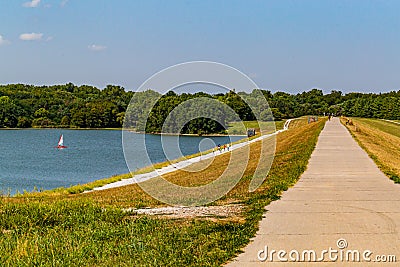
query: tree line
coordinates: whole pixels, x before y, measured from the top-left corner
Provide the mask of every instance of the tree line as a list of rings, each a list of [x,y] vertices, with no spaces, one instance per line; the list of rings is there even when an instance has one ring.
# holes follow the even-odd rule
[[[20,84],[0,85],[0,127],[20,128],[35,127],[66,127],[89,128],[121,127],[124,118],[124,114],[130,99],[134,93],[125,91],[123,87],[109,85],[102,90],[95,87],[86,85],[78,86],[69,83],[65,85],[43,86],[37,86]]]
[[[224,94],[190,93],[178,94],[172,91],[164,95],[151,90],[140,92],[127,91],[122,86],[108,85],[102,89],[86,85],[79,86],[69,83],[64,85],[42,86],[19,84],[0,85],[0,128],[7,128],[52,127],[87,128],[117,128],[122,126],[126,117],[125,125],[141,131],[156,133],[163,131],[162,126],[170,132],[191,133],[222,133],[228,122],[238,120],[278,120],[308,115],[318,115],[329,114],[359,117],[390,119],[400,119],[400,91],[376,94],[370,93],[352,93],[344,94],[340,91],[332,91],[327,94],[323,94],[322,90],[316,89],[296,94],[292,94],[256,89],[249,93],[230,91]],[[261,93],[268,102],[262,101]],[[219,102],[226,104],[219,106]]]

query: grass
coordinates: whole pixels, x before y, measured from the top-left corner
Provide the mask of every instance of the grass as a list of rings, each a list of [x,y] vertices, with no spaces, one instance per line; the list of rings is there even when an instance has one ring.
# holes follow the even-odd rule
[[[391,122],[375,119],[351,118],[354,125],[348,125],[346,126],[350,132],[358,142],[363,149],[367,152],[381,170],[391,179],[396,183],[400,183],[400,125]],[[342,119],[342,122],[344,123],[346,119]]]
[[[324,125],[325,120],[309,124],[304,119],[296,121],[291,129],[277,135],[276,155],[270,171],[264,183],[255,191],[251,193],[247,190],[257,162],[260,146],[258,142],[251,146],[252,155],[244,176],[236,186],[225,196],[210,205],[222,205],[228,203],[244,204],[243,213],[234,218],[211,218],[171,219],[136,215],[122,211],[120,207],[153,207],[164,205],[151,198],[137,185],[133,185],[102,191],[84,194],[54,193],[27,195],[11,198],[1,198],[0,203],[0,266],[7,266],[149,266],[219,266],[233,258],[250,240],[254,236],[267,204],[279,198],[282,192],[294,184],[305,170],[310,156],[315,146],[318,136]],[[195,177],[189,173],[173,173],[168,176],[169,180],[186,185],[201,184],[216,178],[219,172],[209,168]],[[216,157],[214,164],[221,166],[231,155],[226,154]]]
[[[233,122],[229,123],[228,128],[228,134],[234,134],[247,135],[247,128],[251,128],[260,129],[258,128],[265,129],[273,129],[273,123],[275,123],[275,126],[277,130],[282,129],[284,124],[284,121],[269,122],[247,121],[243,121],[243,125],[242,122]]]
[[[384,120],[384,121],[393,123],[394,124],[399,125],[400,124],[400,120]]]
[[[233,250],[237,244],[236,238],[241,229],[240,225],[235,225],[231,223],[217,224],[206,221],[194,221],[159,220],[146,217],[132,217],[118,209],[111,209],[103,210],[98,206],[85,202],[59,202],[52,204],[42,204],[34,203],[22,205],[10,204],[3,204],[1,208],[3,213],[0,220],[2,228],[0,246],[1,251],[0,262],[2,266],[160,266],[210,266],[217,262],[221,262],[226,259],[227,250]],[[223,249],[218,243],[226,244]]]

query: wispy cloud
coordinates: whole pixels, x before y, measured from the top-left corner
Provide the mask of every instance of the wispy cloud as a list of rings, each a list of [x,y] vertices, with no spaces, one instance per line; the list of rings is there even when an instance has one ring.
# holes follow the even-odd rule
[[[256,73],[250,73],[248,76],[251,78],[257,78],[258,76],[258,74]]]
[[[99,45],[94,44],[90,45],[89,44],[88,48],[93,51],[102,51],[106,49],[107,49],[107,47],[103,45]]]
[[[20,35],[19,38],[24,41],[34,41],[41,40],[43,36],[43,34],[41,33],[24,33]]]
[[[37,7],[40,3],[41,0],[32,0],[28,2],[25,2],[23,5],[24,7],[33,8]]]
[[[6,45],[10,43],[11,42],[5,39],[4,38],[1,34],[0,36],[0,47],[2,45]]]
[[[60,4],[61,7],[63,7],[67,4],[69,0],[62,0]]]

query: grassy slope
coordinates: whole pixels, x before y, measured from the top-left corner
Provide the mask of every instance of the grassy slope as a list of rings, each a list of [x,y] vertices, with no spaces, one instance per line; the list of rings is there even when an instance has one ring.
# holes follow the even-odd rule
[[[246,170],[246,174],[234,189],[225,197],[213,204],[234,203],[243,203],[245,208],[240,220],[236,218],[228,218],[208,220],[204,219],[169,219],[135,215],[121,212],[120,207],[157,206],[161,204],[148,196],[136,185],[87,194],[42,194],[30,195],[14,198],[3,198],[0,203],[0,265],[33,265],[62,266],[67,265],[90,266],[96,265],[107,266],[115,265],[122,266],[218,266],[235,256],[256,232],[259,221],[262,217],[265,205],[274,200],[278,199],[282,191],[294,184],[305,169],[309,158],[315,146],[318,136],[324,125],[324,120],[309,125],[303,120],[294,123],[295,128],[278,135],[275,160],[267,178],[261,187],[251,194],[247,191],[256,157],[253,157]],[[199,178],[195,183],[200,184],[212,178],[219,173],[212,171]],[[169,176],[170,180],[179,179],[182,184],[194,182],[189,175],[186,183],[183,174]],[[254,144],[250,149],[257,154],[258,145]],[[216,158],[222,162],[230,155],[224,155]]]
[[[357,118],[352,118],[354,125],[352,126],[346,126],[361,146],[369,155],[386,175],[397,183],[400,183],[400,125],[382,120]],[[346,120],[342,120],[343,123]]]
[[[275,122],[267,122],[247,121],[243,121],[243,125],[242,126],[242,122],[233,122],[229,123],[228,128],[228,133],[231,134],[238,134],[247,135],[247,128],[253,128],[258,129],[260,128],[265,129],[269,129],[273,126],[270,125]],[[275,124],[277,129],[279,129],[283,128],[283,125],[285,121],[276,121]],[[245,128],[241,127],[244,125]]]

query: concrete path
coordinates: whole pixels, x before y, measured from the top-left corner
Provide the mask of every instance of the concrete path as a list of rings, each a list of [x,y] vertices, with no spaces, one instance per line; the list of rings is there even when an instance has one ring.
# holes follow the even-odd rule
[[[361,266],[400,266],[400,186],[395,184],[381,172],[373,162],[354,140],[337,118],[333,118],[326,125],[320,136],[315,150],[312,155],[307,169],[295,186],[284,192],[280,200],[274,202],[267,206],[265,217],[260,223],[259,230],[253,241],[245,248],[243,253],[226,266]],[[391,255],[395,255],[397,262],[391,263],[377,263],[377,258],[382,254],[381,260],[394,261]],[[278,252],[274,253],[271,263],[271,250],[284,250],[280,257],[288,262],[282,262],[278,257]],[[361,262],[355,262],[358,254]],[[293,262],[298,259],[304,262]],[[312,256],[315,250],[316,256]],[[315,262],[309,262],[309,258]]]

